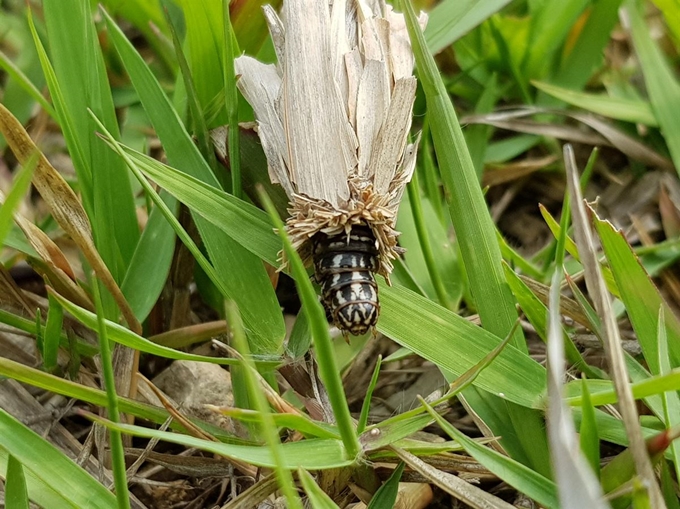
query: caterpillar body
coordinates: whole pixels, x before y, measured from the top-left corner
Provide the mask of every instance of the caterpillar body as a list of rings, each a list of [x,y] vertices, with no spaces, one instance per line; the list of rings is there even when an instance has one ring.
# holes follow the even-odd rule
[[[379,313],[378,290],[374,275],[379,266],[378,251],[372,231],[365,225],[354,225],[347,237],[343,234],[330,237],[320,232],[312,238],[312,247],[315,278],[321,287],[323,304],[337,327],[354,335],[363,335],[376,325]]]
[[[395,12],[382,0],[284,0],[281,19],[269,5],[264,10],[277,57],[277,64],[265,64],[247,56],[236,58],[237,85],[255,112],[258,134],[266,156],[270,179],[283,187],[291,202],[285,229],[306,264],[313,265],[316,279],[321,287],[321,299],[334,324],[345,334],[363,334],[375,327],[380,309],[375,273],[385,277],[388,283],[393,261],[402,251],[397,244],[396,218],[400,200],[415,168],[417,142],[408,143],[416,85],[413,69],[414,60],[403,16]],[[424,27],[427,17],[421,13],[420,24]]]

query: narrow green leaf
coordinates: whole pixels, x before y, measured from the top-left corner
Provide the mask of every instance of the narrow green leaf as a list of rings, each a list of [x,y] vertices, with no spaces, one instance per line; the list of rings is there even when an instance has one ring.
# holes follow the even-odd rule
[[[38,435],[20,423],[4,410],[0,408],[0,447],[5,450],[19,462],[36,477],[53,490],[52,496],[60,498],[64,504],[71,504],[71,507],[94,509],[114,509],[118,507],[114,496],[102,485],[60,451]],[[29,496],[33,497],[29,490]]]
[[[381,317],[377,327],[379,331],[455,376],[460,376],[491,352],[502,340],[484,329],[476,326],[464,318],[402,287],[391,287],[381,284],[379,289],[381,297]],[[545,368],[510,344],[503,351],[492,363],[477,376],[473,385],[497,395],[503,399],[530,408],[542,408],[540,401],[545,391]]]
[[[0,51],[0,67],[6,72],[9,77],[20,85],[48,114],[51,118],[56,119],[56,113],[52,106],[30,79],[26,76],[16,64],[10,60],[8,56],[4,52]],[[8,99],[5,95],[4,100],[7,108],[11,110]]]
[[[193,132],[196,137],[198,146],[201,153],[211,168],[215,168],[216,164],[216,160],[214,150],[210,141],[210,135],[205,120],[203,110],[199,101],[191,72],[187,61],[183,52],[181,43],[179,37],[170,17],[167,15],[168,26],[169,26],[176,55],[187,96],[187,100],[193,126]]]
[[[269,448],[258,445],[241,445],[221,443],[202,439],[183,434],[160,431],[127,424],[116,424],[91,414],[87,414],[88,418],[109,428],[113,428],[133,436],[158,439],[190,447],[195,447],[208,452],[247,462],[254,465],[273,469],[275,463]],[[351,465],[354,461],[349,459],[341,441],[326,439],[310,439],[282,444],[283,464],[287,469],[296,469],[300,467],[310,470],[319,470],[343,467]]]
[[[283,223],[279,217],[271,200],[263,192],[261,199],[277,230],[281,239],[291,272],[295,279],[303,309],[307,316],[316,352],[320,377],[326,388],[340,434],[349,458],[355,459],[360,451],[360,444],[351,418],[345,393],[336,360],[325,312],[313,288],[299,255],[293,247],[288,237]]]
[[[7,470],[5,478],[5,507],[12,509],[29,509],[29,502],[26,481],[22,464],[13,456],[9,455],[7,466]]]
[[[195,221],[216,273],[220,278],[227,293],[227,297],[236,302],[243,315],[251,349],[255,353],[274,353],[279,350],[285,335],[285,327],[276,296],[263,264],[237,242],[199,216],[195,216]],[[112,19],[104,13],[111,38],[123,62],[144,107],[165,149],[169,162],[174,166],[183,169],[209,186],[219,187],[217,180],[190,137],[161,87],[143,60]],[[200,76],[193,72],[196,81]],[[245,228],[240,223],[237,228]],[[220,91],[222,81],[220,73]]]
[[[306,470],[299,468],[298,471],[298,477],[307,495],[312,508],[313,509],[340,509],[333,501],[318,485],[312,477]]]
[[[535,328],[537,333],[544,342],[547,342],[548,313],[548,309],[510,267],[505,263],[504,265],[507,281],[527,318]],[[606,377],[606,373],[588,365],[585,361],[569,336],[563,331],[562,335],[564,339],[566,354],[568,361],[578,369],[595,378],[601,378]]]
[[[191,72],[196,88],[197,95],[202,109],[210,120],[208,122],[209,127],[227,124],[228,120],[224,106],[223,72],[222,67],[224,47],[222,5],[221,0],[206,0],[199,2],[188,0],[180,0],[179,3],[183,10],[186,24],[186,35]]]
[[[603,61],[603,54],[606,46],[610,43],[612,31],[618,23],[618,10],[623,0],[601,0],[592,3],[584,25],[577,33],[577,40],[572,44],[568,41],[563,50],[567,55],[563,57],[555,76],[550,80],[553,84],[576,90],[582,89]],[[576,26],[564,21],[565,26],[569,26],[574,34]],[[536,101],[540,104],[548,104],[540,98]]]
[[[225,96],[225,103],[229,127],[228,132],[228,146],[229,162],[232,180],[232,194],[238,198],[242,198],[242,187],[240,163],[240,141],[238,115],[239,94],[236,85],[237,78],[235,72],[234,60],[240,53],[237,46],[230,17],[229,0],[222,0],[224,34],[223,73]]]
[[[69,149],[76,143],[84,153],[86,168],[79,167],[80,161],[75,157],[74,164],[78,174],[81,192],[92,198],[91,207],[85,207],[92,223],[95,244],[117,282],[121,282],[139,237],[139,232],[129,177],[122,164],[95,135],[95,127],[88,113],[88,108],[94,111],[115,138],[119,139],[118,124],[101,51],[89,4],[78,0],[46,0],[43,5],[51,58],[57,80],[65,102],[63,110],[70,118],[74,129],[72,133],[65,131],[65,137],[75,133],[76,140],[67,140]],[[108,303],[106,317],[110,317],[111,309]]]
[[[428,411],[446,433],[452,438],[461,444],[470,455],[486,468],[507,483],[545,507],[559,507],[556,486],[550,479],[546,478],[518,462],[476,442],[459,431],[441,417],[432,407],[421,401]]]
[[[635,399],[642,399],[661,394],[666,391],[676,391],[680,390],[680,369],[676,368],[666,374],[653,376],[636,382],[631,385],[631,389]],[[609,404],[613,404],[617,402],[617,396],[609,380],[589,380],[586,382],[591,393],[591,403],[595,406],[600,406]],[[582,395],[567,398],[569,404],[578,406],[582,404]]]
[[[320,438],[340,439],[336,428],[330,424],[314,421],[305,414],[273,413],[272,417],[276,426],[291,429],[299,432],[309,437]],[[214,407],[214,410],[219,412],[228,417],[245,422],[261,422],[262,417],[260,411],[238,408],[226,408]]]
[[[403,2],[406,23],[414,52],[420,80],[426,97],[431,130],[442,179],[449,197],[448,203],[452,222],[459,242],[462,258],[483,326],[492,333],[503,338],[512,328],[517,316],[513,297],[505,281],[501,264],[501,252],[495,237],[495,228],[484,199],[471,158],[454,109],[432,55],[428,51],[411,4],[409,0]],[[522,433],[503,437],[507,441],[514,441],[526,454],[534,468],[544,472],[549,472],[548,446],[543,423],[539,414],[511,405],[504,401],[495,400],[494,405],[502,406],[504,414],[516,429],[524,429]],[[514,346],[526,352],[526,346],[521,330],[517,330],[514,339]]]
[[[274,469],[280,489],[285,496],[288,506],[294,509],[302,509],[302,504],[294,487],[293,478],[290,472],[285,467],[283,458],[282,447],[273,418],[270,412],[269,405],[256,376],[257,371],[254,364],[250,358],[250,354],[242,323],[236,305],[230,301],[226,306],[226,314],[233,336],[233,343],[243,358],[243,376],[248,391],[248,395],[260,417],[261,431],[265,439],[274,464]]]
[[[372,498],[367,509],[391,509],[394,507],[398,494],[399,482],[405,467],[404,463],[400,462],[388,479],[379,489]]]
[[[611,223],[595,218],[595,226],[601,240],[604,252],[620,292],[620,297],[624,304],[651,372],[657,375],[660,371],[658,352],[658,343],[657,324],[659,309],[663,307],[666,320],[666,327],[671,366],[676,367],[680,366],[680,322],[665,302],[621,232],[615,229]]]
[[[0,245],[4,245],[5,239],[9,232],[13,224],[13,215],[18,205],[24,198],[28,189],[31,184],[31,180],[40,155],[38,152],[31,156],[27,162],[16,175],[11,189],[0,205]]]
[[[159,297],[167,279],[173,259],[176,235],[158,207],[154,207],[151,211],[122,283],[121,290],[132,310],[139,321],[143,322],[148,316]],[[178,209],[178,201],[166,192],[161,192],[161,197],[169,208],[176,214]]]
[[[587,385],[582,378],[582,400],[581,409],[582,415],[579,433],[580,435],[580,447],[585,457],[588,461],[596,476],[599,480],[600,474],[600,444],[595,415],[595,409],[591,401]]]
[[[46,325],[44,331],[43,347],[42,352],[45,371],[52,372],[57,366],[58,349],[60,345],[61,339],[63,319],[63,308],[59,302],[54,298],[53,293],[48,294],[48,305],[49,303]]]
[[[558,3],[550,2],[544,2],[539,8],[534,10],[530,19],[530,37],[527,43],[527,50],[522,68],[522,72],[530,78],[537,78],[545,75],[550,69],[550,64],[554,61],[568,34],[578,17],[589,4],[588,0],[566,0]]]
[[[680,84],[675,77],[672,69],[666,61],[664,56],[651,38],[649,29],[644,20],[644,16],[642,12],[642,3],[637,0],[625,0],[625,19],[630,26],[634,45],[643,74],[651,103],[675,166],[676,171],[680,172],[680,118],[676,113],[680,100]]]
[[[363,402],[360,415],[357,426],[357,435],[363,433],[367,425],[371,401],[374,389],[375,389],[378,379],[382,362],[382,356],[379,355],[376,362],[373,373],[366,392],[366,395]]]
[[[580,92],[543,82],[531,81],[535,87],[560,100],[577,107],[609,118],[656,127],[658,123],[649,103],[645,101],[612,97],[605,95]]]
[[[107,394],[107,410],[109,419],[113,422],[120,422],[120,417],[118,400],[111,348],[108,338],[101,298],[101,284],[98,280],[93,282],[93,293],[96,309],[97,329],[101,362],[102,377],[104,382],[104,387]],[[117,502],[120,509],[130,509],[130,504],[126,473],[125,458],[121,434],[116,430],[110,430],[109,439],[111,459]]]
[[[658,325],[657,329],[659,371],[660,375],[668,375],[671,371],[671,367],[668,352],[668,340],[665,320],[664,309],[662,306],[659,310]],[[664,424],[667,429],[676,429],[680,424],[680,399],[677,391],[664,391],[662,395],[664,414]],[[671,443],[670,448],[677,476],[680,471],[680,445],[676,440]]]
[[[439,3],[429,14],[429,21],[425,33],[428,48],[435,55],[452,44],[475,27],[510,3],[510,0],[446,0]]]
[[[278,254],[281,249],[281,243],[273,231],[273,223],[266,213],[254,206],[204,182],[118,143],[115,148],[123,151],[137,166],[140,171],[215,226],[238,242],[245,248],[271,265],[278,265]]]
[[[112,341],[137,350],[166,358],[198,361],[226,365],[237,365],[241,362],[233,358],[212,357],[186,353],[154,343],[142,337],[114,322],[106,320],[105,325],[108,336]],[[76,319],[92,330],[98,330],[97,315],[74,304],[55,293],[53,293],[55,299]],[[265,366],[271,366],[277,363],[272,360],[259,362]]]

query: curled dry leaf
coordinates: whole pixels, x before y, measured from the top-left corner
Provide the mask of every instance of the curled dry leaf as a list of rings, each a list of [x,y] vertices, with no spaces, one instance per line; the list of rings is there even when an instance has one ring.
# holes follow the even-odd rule
[[[26,163],[32,154],[39,153],[39,157],[32,182],[49,207],[53,216],[62,229],[69,235],[78,246],[98,277],[114,298],[131,330],[138,334],[142,333],[142,328],[96,248],[92,236],[90,222],[77,196],[43,154],[39,150],[21,124],[4,106],[0,103],[0,130],[20,163]]]

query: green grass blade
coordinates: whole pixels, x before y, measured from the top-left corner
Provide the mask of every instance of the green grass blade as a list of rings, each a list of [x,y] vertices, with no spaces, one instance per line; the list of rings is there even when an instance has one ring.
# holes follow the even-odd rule
[[[43,95],[40,91],[26,75],[21,70],[4,52],[0,51],[0,67],[6,72],[8,76],[21,86],[53,119],[57,118],[56,113],[52,106]],[[7,99],[5,96],[5,101],[7,104]],[[12,109],[8,105],[8,109]]]
[[[308,437],[340,439],[336,428],[327,423],[323,423],[313,420],[305,414],[277,413],[271,414],[277,427],[283,427],[298,431]],[[255,422],[261,422],[262,418],[261,412],[253,410],[231,407],[226,408],[220,407],[215,407],[215,409],[224,415],[241,421],[250,423]]]
[[[382,485],[374,495],[369,504],[367,509],[390,509],[394,507],[397,498],[399,483],[400,480],[405,467],[405,465],[402,461],[394,470],[387,481]]]
[[[439,306],[435,303],[402,287],[389,287],[381,284],[379,289],[381,297],[381,317],[377,327],[379,331],[455,376],[461,376],[497,347],[502,340],[484,329],[477,327],[464,318]],[[504,399],[531,408],[540,408],[540,399],[545,390],[545,369],[535,361],[510,344],[503,351],[491,364],[478,375],[474,382],[475,386],[498,395]]]
[[[582,415],[579,432],[581,450],[588,461],[596,476],[599,480],[600,474],[600,441],[597,428],[595,413],[595,409],[591,400],[587,384],[582,378],[582,398],[581,411]]]
[[[11,189],[0,206],[0,245],[4,245],[5,239],[9,232],[13,224],[13,215],[18,205],[24,198],[28,189],[31,184],[31,180],[40,155],[39,153],[35,153],[15,176]]]
[[[428,103],[430,125],[440,170],[446,189],[450,195],[449,207],[453,225],[460,242],[461,250],[484,327],[502,337],[512,326],[517,317],[511,293],[504,282],[500,250],[495,238],[495,229],[486,205],[457,117],[432,57],[425,49],[422,33],[417,24],[410,2],[405,2],[407,23],[419,71],[419,75]]]
[[[129,157],[139,170],[189,207],[251,252],[271,265],[278,265],[278,254],[281,249],[281,242],[274,233],[272,221],[266,213],[254,206],[204,182],[122,145],[113,146]]]
[[[657,332],[659,370],[660,375],[668,375],[671,371],[671,366],[669,361],[668,348],[668,340],[665,321],[664,308],[660,307],[659,314]],[[664,421],[666,429],[676,429],[680,424],[680,398],[677,391],[664,391],[662,395],[664,414]],[[670,444],[670,449],[675,467],[676,475],[680,472],[680,445],[676,439]]]
[[[601,1],[593,2],[584,26],[579,32],[576,42],[565,46],[566,55],[563,59],[557,72],[551,80],[553,84],[575,90],[581,90],[596,70],[602,63],[604,50],[611,40],[611,33],[618,22],[618,10],[623,0],[603,0]],[[544,105],[555,105],[555,103],[547,103],[539,98],[537,102]],[[573,28],[568,22],[562,21],[565,25]]]
[[[189,65],[184,54],[179,37],[170,17],[168,15],[168,25],[172,35],[172,39],[179,67],[186,92],[188,105],[193,127],[193,132],[196,137],[198,146],[201,153],[211,168],[216,168],[216,160],[214,150],[211,143],[208,129],[205,121],[203,109],[201,107],[194,82]]]
[[[505,271],[508,283],[527,318],[543,341],[547,343],[548,321],[548,308],[538,298],[512,269],[506,264],[504,264]],[[574,367],[584,372],[593,378],[606,378],[607,375],[601,370],[593,368],[586,363],[581,354],[567,334],[563,331],[563,335],[567,358]]]
[[[224,106],[224,88],[222,67],[224,47],[222,5],[221,0],[209,0],[198,2],[191,0],[181,0],[179,3],[184,12],[186,25],[186,36],[191,72],[196,88],[196,93],[203,111],[209,119],[207,123],[211,127],[227,124],[228,120]]]
[[[255,465],[272,469],[276,464],[269,449],[260,445],[242,445],[221,443],[197,438],[183,434],[160,431],[133,425],[117,424],[98,417],[92,414],[87,414],[88,418],[103,425],[137,437],[154,438],[189,447],[195,447],[205,451],[246,462]],[[349,459],[341,441],[326,439],[311,439],[282,444],[283,464],[286,469],[296,469],[300,467],[310,470],[318,470],[345,467],[352,464],[353,460]]]
[[[407,187],[412,214],[420,246],[430,278],[430,280],[435,290],[440,305],[449,309],[453,309],[453,304],[449,299],[446,289],[444,288],[443,279],[439,272],[433,253],[431,241],[425,223],[420,194],[420,187],[418,181],[417,173],[414,173],[411,181]]]
[[[138,320],[142,322],[147,318],[163,289],[169,273],[173,257],[176,237],[173,228],[165,218],[159,207],[154,207],[151,211],[122,283],[121,290]],[[177,200],[165,192],[161,192],[161,197],[170,210],[176,215],[178,208]]]
[[[297,469],[298,477],[307,495],[312,508],[313,509],[340,509],[332,500],[318,485],[310,474],[305,469]]]
[[[48,294],[48,301],[49,305],[48,310],[47,319],[44,331],[44,339],[42,352],[45,371],[52,372],[57,368],[58,349],[60,345],[61,339],[63,320],[63,308],[60,303],[56,300],[52,294]]]
[[[230,299],[234,300],[243,314],[251,349],[255,353],[273,353],[278,351],[285,337],[285,327],[276,296],[263,264],[238,243],[202,218],[195,216],[195,221],[212,263]],[[165,149],[169,162],[213,187],[219,187],[217,180],[190,137],[161,87],[143,60],[110,17],[104,13],[111,38],[123,62],[144,107]],[[194,73],[194,77],[197,81],[200,77]]]
[[[659,374],[659,368],[657,324],[659,309],[664,308],[666,327],[671,364],[674,368],[680,366],[680,322],[665,302],[626,240],[622,232],[615,229],[611,223],[595,218],[595,225],[613,275],[620,292],[620,297],[625,306],[643,352],[646,361],[652,374]]]
[[[447,422],[430,406],[421,401],[428,411],[446,433],[452,438],[461,444],[470,455],[489,470],[525,495],[535,500],[542,506],[553,508],[559,507],[556,485],[549,479],[544,477],[518,462],[470,439]]]
[[[420,81],[426,96],[431,131],[443,181],[449,196],[449,206],[451,217],[460,246],[463,261],[483,326],[497,336],[504,337],[512,328],[517,316],[513,297],[505,281],[501,261],[501,253],[496,239],[495,228],[486,205],[482,191],[454,109],[432,55],[427,50],[410,1],[405,1],[405,18],[416,60]],[[539,414],[494,400],[494,404],[502,405],[509,418],[509,426],[524,432],[504,434],[504,440],[516,442],[530,460],[533,467],[547,474],[549,467],[548,447],[542,420]],[[514,336],[514,345],[526,351],[523,335],[519,329]]]
[[[71,507],[94,509],[114,509],[118,507],[114,496],[105,487],[48,442],[16,420],[5,411],[0,408],[0,447],[14,457],[39,480],[52,489],[53,496],[61,498],[63,506],[69,503]],[[33,498],[32,494],[29,488],[29,496]],[[48,505],[44,507],[54,507]]]
[[[425,33],[428,48],[434,55],[449,46],[472,29],[508,4],[510,0],[446,0],[439,3],[429,14],[429,21]]]
[[[238,359],[213,357],[199,355],[183,352],[154,343],[138,335],[126,328],[114,322],[106,320],[105,324],[107,335],[112,341],[143,352],[171,359],[180,359],[214,363],[224,365],[230,365],[239,364]],[[98,324],[97,315],[77,306],[55,293],[53,295],[70,314],[84,325],[93,330],[98,330]],[[275,360],[270,360],[262,364],[271,366],[276,364]]]
[[[630,26],[634,45],[643,74],[651,103],[676,169],[680,174],[680,118],[676,113],[680,104],[680,85],[662,53],[654,43],[650,35],[649,29],[645,23],[642,11],[642,3],[637,0],[625,0],[625,18]]]
[[[120,417],[118,400],[111,348],[108,337],[101,297],[101,284],[98,280],[93,282],[93,295],[96,308],[97,326],[102,376],[107,397],[107,406],[108,418],[113,422],[120,422]],[[130,509],[130,504],[126,473],[125,458],[121,434],[116,430],[110,430],[109,437],[109,444],[111,451],[111,460],[117,501],[119,509]]]
[[[92,208],[87,211],[92,224],[96,246],[117,282],[121,282],[140,235],[128,173],[124,166],[96,136],[95,127],[88,113],[88,108],[94,111],[116,138],[119,138],[118,124],[101,51],[89,4],[75,0],[46,0],[43,4],[52,64],[65,102],[64,109],[70,117],[77,140],[72,141],[81,147],[88,169],[77,168],[78,160],[74,159],[81,187],[90,186],[84,193],[92,197]],[[90,173],[91,179],[80,180],[81,175]],[[106,303],[107,316],[111,316],[110,304]]]
[[[29,509],[29,504],[28,493],[26,483],[26,479],[22,465],[14,456],[10,455],[7,462],[7,469],[5,477],[5,507],[13,509]]]
[[[379,355],[376,362],[373,373],[366,392],[366,395],[363,402],[357,426],[357,434],[361,435],[365,431],[368,420],[372,395],[377,383],[382,362],[382,356]]]
[[[222,0],[223,11],[224,39],[223,67],[224,77],[225,103],[229,127],[228,132],[228,145],[229,163],[231,172],[232,194],[238,198],[242,198],[242,187],[240,163],[240,141],[238,117],[239,105],[239,96],[236,84],[237,78],[235,73],[234,60],[240,53],[237,46],[230,17],[229,0]]]
[[[610,97],[606,95],[579,92],[544,82],[532,81],[532,85],[544,92],[561,101],[606,117],[633,123],[639,123],[652,127],[656,127],[658,123],[650,104],[646,101],[623,98]]]
[[[353,460],[357,458],[361,449],[350,413],[340,374],[335,356],[325,312],[317,296],[298,253],[294,249],[288,237],[283,223],[279,217],[271,200],[264,194],[260,197],[277,230],[283,244],[285,254],[290,266],[291,273],[295,279],[303,309],[307,316],[314,344],[321,379],[325,385],[338,428],[349,458]]]
[[[234,303],[226,303],[226,314],[233,336],[233,344],[243,357],[244,368],[242,372],[248,391],[248,395],[260,417],[261,431],[264,436],[274,464],[274,469],[280,489],[285,496],[288,506],[294,509],[302,509],[302,504],[294,486],[293,478],[289,470],[285,468],[282,455],[282,449],[276,426],[269,409],[269,404],[255,375],[256,371],[254,363],[249,358],[250,353],[238,310]]]
[[[544,76],[549,72],[551,63],[556,57],[557,53],[563,44],[571,28],[589,3],[588,0],[566,0],[558,3],[550,2],[544,2],[532,14],[530,21],[530,37],[527,43],[527,49],[522,68],[522,74],[528,78],[538,78]]]

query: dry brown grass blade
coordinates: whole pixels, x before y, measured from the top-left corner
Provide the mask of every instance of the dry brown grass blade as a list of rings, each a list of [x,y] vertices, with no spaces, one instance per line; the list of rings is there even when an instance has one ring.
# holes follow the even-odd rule
[[[649,491],[651,506],[660,509],[666,506],[655,476],[639,423],[639,417],[630,385],[620,336],[610,298],[601,271],[584,201],[580,189],[578,172],[572,147],[567,144],[564,148],[564,154],[568,188],[569,192],[572,197],[571,205],[576,242],[584,269],[587,288],[602,323],[602,332],[605,350],[610,366],[611,376],[618,399],[620,412],[629,442],[629,447],[635,462],[636,470]]]
[[[398,457],[410,467],[415,470],[444,491],[473,508],[478,509],[513,509],[514,506],[463,480],[457,476],[441,471],[436,468],[429,465],[414,455],[404,450],[395,447],[391,447]]]
[[[274,474],[271,474],[259,480],[252,486],[240,494],[240,495],[221,507],[221,509],[250,509],[256,507],[260,507],[261,503],[278,489],[276,478]]]
[[[36,316],[35,307],[23,293],[14,280],[4,265],[0,264],[0,304],[4,308],[13,310],[35,321]]]
[[[32,155],[39,152],[39,156],[32,182],[49,207],[53,216],[62,229],[69,235],[78,246],[98,277],[114,298],[126,321],[131,330],[138,334],[142,334],[142,328],[119,288],[95,247],[92,235],[90,222],[77,196],[43,154],[39,150],[21,124],[4,106],[0,103],[0,129],[16,157],[24,165]]]
[[[564,315],[585,327],[590,328],[592,325],[578,302],[567,297],[562,296],[559,303],[560,309],[560,314]],[[524,275],[518,275],[524,283],[544,305],[548,306],[549,302],[549,294],[550,290],[548,286]]]
[[[630,157],[651,166],[655,166],[668,171],[675,171],[672,162],[636,139],[624,133],[607,122],[589,114],[534,107],[526,107],[480,115],[474,115],[462,118],[461,123],[485,124],[513,131],[552,137],[571,142],[589,144],[595,146],[610,146],[614,147]],[[586,132],[578,126],[573,126],[532,121],[525,118],[538,114],[563,115],[573,119],[591,128],[591,132]]]
[[[554,163],[558,159],[553,155],[548,155],[540,158],[524,160],[507,164],[497,165],[486,165],[482,181],[482,185],[491,187],[513,181],[525,177]]]
[[[14,218],[15,222],[23,232],[29,242],[41,258],[42,262],[35,260],[28,261],[38,273],[62,295],[79,306],[94,312],[94,306],[91,300],[84,290],[77,284],[74,272],[62,251],[50,237],[20,213],[14,212]],[[5,196],[0,192],[0,201],[4,202]]]
[[[153,342],[171,348],[182,348],[198,342],[202,342],[223,334],[228,332],[226,321],[221,320],[196,324],[169,331],[149,337],[148,339]]]

